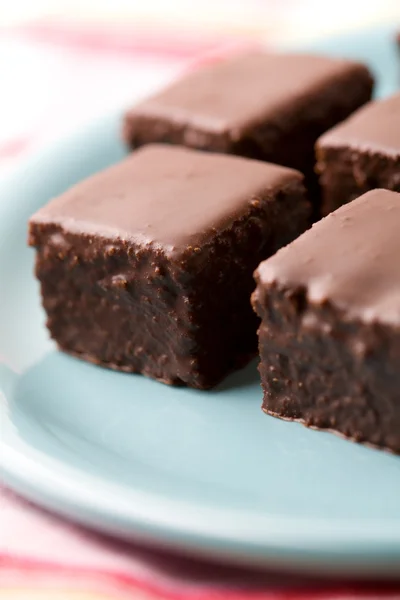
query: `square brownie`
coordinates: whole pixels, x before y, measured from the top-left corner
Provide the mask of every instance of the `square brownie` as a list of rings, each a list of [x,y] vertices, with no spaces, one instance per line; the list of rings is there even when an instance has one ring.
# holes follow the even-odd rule
[[[364,65],[354,62],[310,55],[268,53],[259,51],[235,55],[189,73],[163,91],[131,108],[125,116],[124,137],[130,147],[135,148],[150,142],[164,142],[183,145],[198,149],[239,155],[289,166],[305,173],[308,179],[315,183],[314,167],[315,161],[314,144],[322,133],[344,119],[370,99],[373,85],[372,75]]]
[[[316,144],[317,162],[316,168],[319,174],[322,191],[322,211],[325,215],[371,189],[382,188],[400,192],[400,93],[391,97],[370,103],[360,109],[348,119],[323,135]]]
[[[208,154],[177,147],[149,145],[131,154],[127,159],[77,185],[37,212],[29,222],[29,244],[37,249],[36,274],[40,281],[48,328],[61,349],[98,364],[120,370],[143,373],[166,383],[205,388],[215,385],[229,372],[244,365],[256,352],[257,319],[250,307],[250,296],[254,286],[252,274],[259,262],[293,239],[307,228],[310,210],[300,173],[286,168],[236,157]]]
[[[295,241],[261,264],[256,273],[257,287],[252,298],[253,305],[262,322],[259,330],[260,370],[264,392],[263,410],[268,414],[300,422],[310,427],[330,430],[353,440],[400,453],[400,194],[385,190],[373,190],[339,209],[317,223]]]

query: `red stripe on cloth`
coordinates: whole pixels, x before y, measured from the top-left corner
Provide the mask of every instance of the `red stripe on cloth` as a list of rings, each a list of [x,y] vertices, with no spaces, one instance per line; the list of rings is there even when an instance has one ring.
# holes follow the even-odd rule
[[[400,594],[398,586],[388,584],[380,585],[352,585],[328,584],[324,587],[292,588],[255,590],[245,589],[234,590],[221,586],[198,588],[179,586],[179,589],[168,585],[141,581],[130,575],[111,573],[93,570],[80,570],[48,564],[36,564],[32,561],[8,558],[3,555],[0,559],[0,586],[25,587],[29,580],[29,586],[34,589],[42,584],[50,585],[57,584],[57,589],[61,591],[72,587],[78,591],[83,587],[89,586],[97,593],[112,593],[122,597],[131,598],[133,594],[140,594],[140,597],[158,600],[399,600]]]
[[[118,598],[133,597],[137,594],[157,600],[377,600],[400,599],[400,584],[352,583],[305,579],[288,575],[268,573],[214,564],[177,554],[172,554],[111,539],[60,520],[51,514],[38,508],[0,487],[0,519],[4,517],[1,528],[3,534],[0,538],[0,588],[4,581],[14,586],[33,585],[34,578],[40,583],[60,581],[64,587],[79,586],[85,582],[99,593],[113,589]]]

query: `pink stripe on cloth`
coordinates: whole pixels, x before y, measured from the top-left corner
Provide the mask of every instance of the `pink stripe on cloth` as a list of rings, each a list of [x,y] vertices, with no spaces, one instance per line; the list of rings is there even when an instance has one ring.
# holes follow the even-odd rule
[[[29,148],[31,141],[30,137],[17,137],[2,143],[0,141],[0,160],[4,159],[4,158],[8,159],[13,158],[17,156]]]
[[[115,598],[127,598],[140,591],[152,600],[250,600],[356,600],[400,598],[400,585],[365,585],[353,583],[342,584],[308,580],[287,576],[269,574],[207,563],[183,556],[174,555],[113,540],[62,521],[22,500],[3,488],[0,492],[0,587],[22,586],[29,582],[29,586],[54,586],[58,589],[88,589],[101,593],[112,593]]]
[[[35,42],[45,43],[79,50],[115,54],[156,56],[171,59],[189,59],[212,51],[215,52],[222,48],[239,46],[250,43],[248,39],[221,33],[217,35],[197,35],[191,31],[189,35],[183,33],[159,31],[149,26],[142,26],[125,28],[120,25],[96,26],[90,26],[80,27],[72,23],[52,22],[42,21],[44,22],[36,22],[14,29],[13,33]]]

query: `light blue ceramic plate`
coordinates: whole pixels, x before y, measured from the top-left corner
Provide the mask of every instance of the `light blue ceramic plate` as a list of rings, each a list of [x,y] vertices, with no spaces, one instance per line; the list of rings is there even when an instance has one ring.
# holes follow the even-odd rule
[[[0,381],[1,387],[0,410],[2,477],[11,487],[48,508],[93,527],[122,536],[249,563],[366,575],[400,573],[400,458],[352,444],[327,433],[317,433],[261,414],[261,393],[255,364],[229,378],[219,389],[206,393],[168,387],[139,376],[116,374],[59,354],[47,337],[37,284],[33,276],[33,252],[26,247],[26,222],[32,212],[73,183],[121,158],[125,152],[119,140],[119,115],[114,115],[66,141],[64,140],[28,161],[0,187]],[[319,46],[322,50],[367,60],[380,76],[380,93],[388,93],[396,87],[396,57],[391,35],[387,31],[370,33]]]

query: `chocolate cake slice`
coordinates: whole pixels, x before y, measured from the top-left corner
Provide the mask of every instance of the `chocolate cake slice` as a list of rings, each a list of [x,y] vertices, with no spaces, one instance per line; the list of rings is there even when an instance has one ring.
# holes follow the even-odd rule
[[[250,295],[253,288],[252,272],[259,263],[305,230],[308,225],[310,209],[299,171],[236,157],[208,154],[177,147],[150,145],[131,154],[127,159],[77,185],[37,212],[30,220],[29,243],[37,249],[36,273],[40,281],[49,330],[61,349],[92,362],[119,370],[142,373],[166,383],[205,388],[215,385],[229,372],[244,365],[257,351],[257,319],[250,307]]]
[[[385,190],[374,190],[342,207],[317,223],[295,241],[261,264],[256,272],[257,286],[252,298],[254,308],[262,320],[259,330],[260,370],[264,392],[263,408],[266,413],[286,419],[299,421],[310,427],[331,430],[353,440],[400,453],[400,194]]]

